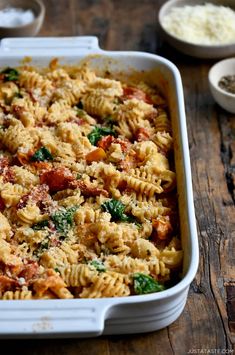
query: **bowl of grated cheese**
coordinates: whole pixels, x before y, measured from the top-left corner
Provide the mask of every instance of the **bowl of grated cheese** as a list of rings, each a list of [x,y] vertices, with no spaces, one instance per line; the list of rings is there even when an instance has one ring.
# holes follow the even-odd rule
[[[224,58],[235,54],[235,0],[208,0],[208,2],[201,0],[169,0],[160,9],[158,19],[163,36],[170,45],[187,55],[200,58]]]
[[[39,31],[42,25],[44,19],[45,13],[45,9],[44,5],[41,0],[0,0],[0,38],[9,37],[16,37],[35,36]]]

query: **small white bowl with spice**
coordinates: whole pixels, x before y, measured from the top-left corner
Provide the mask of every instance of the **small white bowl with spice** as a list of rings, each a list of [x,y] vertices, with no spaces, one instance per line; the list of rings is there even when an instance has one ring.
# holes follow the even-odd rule
[[[158,19],[162,34],[165,40],[172,46],[183,53],[194,57],[211,59],[214,58],[222,58],[235,55],[235,0],[169,0],[160,9]]]
[[[208,75],[210,88],[212,95],[217,103],[226,110],[231,113],[235,113],[235,57],[233,58],[225,59],[215,64],[210,70]]]
[[[0,38],[9,37],[28,37],[35,36],[39,31],[42,25],[44,19],[45,13],[45,6],[41,0],[0,0]]]

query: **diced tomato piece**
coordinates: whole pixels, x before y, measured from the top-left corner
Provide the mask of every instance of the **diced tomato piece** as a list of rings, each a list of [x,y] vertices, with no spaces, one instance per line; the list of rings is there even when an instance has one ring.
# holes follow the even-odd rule
[[[17,156],[16,154],[12,159],[11,164],[12,166],[16,165],[14,166],[21,166],[22,165]]]
[[[5,183],[9,182],[14,183],[15,179],[15,175],[12,169],[9,167],[8,169],[7,167],[3,173],[3,182]]]
[[[168,238],[171,234],[173,230],[170,220],[169,216],[163,216],[156,219],[153,219],[152,222],[153,228],[155,232],[153,238],[153,239],[158,238],[156,239],[164,240]]]
[[[14,173],[9,165],[10,165],[10,161],[8,157],[1,157],[0,160],[0,174],[1,174],[3,178],[3,182],[5,183],[10,182],[14,182]]]
[[[40,202],[45,201],[48,199],[48,193],[49,189],[47,185],[46,184],[42,184],[33,188],[30,193],[27,194],[22,196],[18,204],[17,205],[17,209],[21,209],[21,208],[25,207],[29,199],[30,199],[37,204],[40,204]]]
[[[0,275],[0,292],[4,292],[10,289],[12,289],[12,287],[16,287],[18,284],[18,282],[14,279],[10,277],[4,275]]]
[[[82,192],[84,194],[88,196],[96,196],[102,194],[106,196],[108,195],[108,192],[105,190],[91,186],[88,186],[85,182],[76,180],[73,176],[71,172],[66,168],[56,168],[58,169],[54,169],[47,171],[45,171],[40,177],[41,184],[42,183],[44,183],[48,185],[50,191],[54,192],[62,190],[68,188],[72,189],[79,188]]]
[[[53,192],[63,190],[70,187],[73,184],[71,184],[75,179],[69,169],[61,167],[60,168],[56,168],[48,171],[43,172],[40,177],[40,183],[48,185],[50,191]]]
[[[0,174],[3,173],[4,169],[9,166],[10,162],[8,157],[0,157]]]
[[[108,191],[107,191],[103,189],[91,186],[86,185],[85,182],[81,181],[77,181],[77,187],[80,188],[81,192],[86,196],[96,196],[103,195],[107,197],[109,196]]]
[[[29,261],[29,263],[25,265],[23,269],[18,276],[18,277],[22,277],[27,281],[28,281],[34,277],[34,276],[38,274],[39,268],[39,266],[37,262],[33,261]]]
[[[125,139],[124,141],[124,139],[116,138],[114,142],[115,143],[120,144],[123,154],[124,153],[128,150],[131,144],[129,140]]]
[[[149,104],[153,104],[153,102],[149,96],[142,90],[141,89],[129,86],[123,88],[123,98],[126,99],[133,99],[133,98],[144,101]]]
[[[97,145],[104,150],[107,150],[110,146],[112,143],[119,144],[120,144],[122,151],[122,152],[126,152],[128,149],[130,145],[130,142],[127,140],[122,139],[118,138],[114,138],[113,136],[109,135],[102,138],[98,141]]]
[[[127,186],[127,182],[122,180],[121,180],[118,185],[118,189],[122,192],[124,193],[125,190],[126,192]]]
[[[62,279],[54,270],[50,269],[48,269],[43,277],[39,278],[37,278],[33,284],[33,286],[34,290],[38,293],[39,297],[43,295],[47,290],[51,288],[56,288],[56,289],[67,286],[66,285],[65,283]]]
[[[100,161],[105,159],[106,158],[106,154],[104,150],[105,149],[103,149],[99,147],[99,148],[96,149],[90,152],[86,155],[86,162],[88,163],[92,163],[94,161]]]
[[[103,149],[103,150],[107,150],[112,143],[114,142],[115,138],[113,136],[109,135],[107,136],[105,136],[100,139],[97,144],[97,146]]]

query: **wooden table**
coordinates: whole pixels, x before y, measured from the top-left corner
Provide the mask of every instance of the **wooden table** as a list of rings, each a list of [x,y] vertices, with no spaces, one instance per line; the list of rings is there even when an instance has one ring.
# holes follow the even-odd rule
[[[235,117],[222,110],[214,103],[208,88],[207,73],[214,62],[189,58],[178,53],[163,43],[157,29],[157,11],[165,1],[157,0],[45,0],[47,12],[44,25],[39,35],[50,36],[95,35],[99,37],[101,48],[109,50],[137,50],[160,54],[172,60],[178,67],[181,73],[184,87],[188,130],[193,179],[194,195],[200,245],[200,265],[198,273],[190,289],[188,301],[182,316],[173,324],[166,329],[148,334],[121,336],[107,336],[95,339],[39,340],[1,341],[0,354],[49,355],[84,355],[116,355],[127,354],[144,355],[202,353],[215,353],[216,349],[225,349],[217,353],[233,354],[235,339],[235,215],[234,204],[235,200],[234,189],[235,167]]]

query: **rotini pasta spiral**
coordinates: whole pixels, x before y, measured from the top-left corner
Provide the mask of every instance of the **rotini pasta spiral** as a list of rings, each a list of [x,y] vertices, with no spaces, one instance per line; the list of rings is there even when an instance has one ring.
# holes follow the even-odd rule
[[[115,105],[110,98],[105,97],[98,91],[99,92],[94,92],[87,94],[82,98],[82,102],[85,110],[91,115],[93,115],[103,117],[110,115],[114,112]]]
[[[27,151],[33,147],[35,142],[29,131],[25,128],[21,122],[15,119],[10,119],[9,122],[10,123],[9,127],[5,130],[0,132],[0,137],[2,141],[2,144],[12,153],[16,153],[19,148],[21,148]]]
[[[75,287],[82,286],[87,286],[92,283],[95,278],[97,275],[97,271],[91,268],[87,265],[83,264],[75,265],[76,264],[62,268],[58,268],[61,275],[67,286],[71,286]]]
[[[34,71],[22,70],[19,78],[19,82],[20,86],[26,88],[27,90],[34,89],[39,89],[41,90],[41,94],[50,93],[48,92],[53,91],[53,86],[51,81],[47,79],[46,79],[38,73]]]
[[[0,294],[0,299],[5,300],[28,300],[33,298],[32,293],[33,292],[28,290],[22,291],[19,290],[15,291],[7,291],[2,294]]]
[[[12,206],[16,206],[18,202],[19,202],[21,198],[28,190],[22,186],[18,184],[6,183],[2,185],[1,192],[1,197],[4,202],[5,206],[8,208]]]
[[[98,274],[94,279],[92,285],[89,287],[84,287],[80,295],[80,297],[85,298],[92,298],[113,297],[121,297],[130,295],[130,291],[129,286],[125,284],[124,280],[124,276],[118,273],[112,272],[110,270],[110,272]]]
[[[1,238],[7,237],[10,233],[11,231],[11,227],[6,217],[0,212],[0,232]]]

